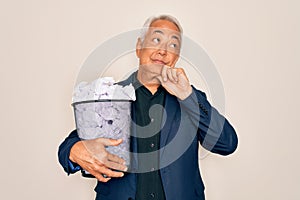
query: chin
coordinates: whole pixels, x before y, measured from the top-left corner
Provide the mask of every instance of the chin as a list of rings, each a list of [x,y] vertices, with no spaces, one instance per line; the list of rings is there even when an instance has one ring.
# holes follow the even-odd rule
[[[153,63],[149,64],[142,65],[139,67],[142,67],[144,71],[145,71],[151,74],[160,75],[163,67],[164,65],[162,64]]]

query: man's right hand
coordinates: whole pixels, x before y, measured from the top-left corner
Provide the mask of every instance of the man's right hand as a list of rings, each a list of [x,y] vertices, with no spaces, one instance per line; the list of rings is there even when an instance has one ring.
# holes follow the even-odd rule
[[[116,146],[123,142],[121,139],[117,140],[104,138],[98,138],[91,140],[85,140],[75,143],[71,149],[69,159],[73,162],[79,165],[84,169],[94,176],[101,182],[105,182],[109,181],[113,177],[121,177],[125,174],[122,172],[113,171],[112,169],[122,171],[127,171],[127,168],[123,159],[106,151],[105,146]],[[105,175],[109,178],[104,178],[103,175]]]

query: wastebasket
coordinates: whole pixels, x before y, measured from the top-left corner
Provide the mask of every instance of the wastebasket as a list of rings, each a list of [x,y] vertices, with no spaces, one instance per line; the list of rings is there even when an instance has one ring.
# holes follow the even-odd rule
[[[76,126],[78,135],[82,140],[86,140],[98,138],[102,138],[121,139],[123,140],[121,144],[117,146],[110,146],[106,147],[107,151],[124,159],[128,168],[130,164],[130,136],[131,114],[131,100],[117,100],[101,99],[99,100],[93,100],[78,102],[72,104],[74,111]]]

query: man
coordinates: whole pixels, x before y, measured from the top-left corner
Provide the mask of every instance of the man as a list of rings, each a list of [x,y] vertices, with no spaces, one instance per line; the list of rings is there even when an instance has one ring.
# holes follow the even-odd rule
[[[59,161],[69,175],[83,168],[98,179],[98,183],[95,189],[98,200],[126,200],[130,199],[141,200],[147,199],[168,200],[204,200],[204,186],[200,175],[198,163],[198,153],[199,143],[209,151],[222,155],[227,155],[233,153],[237,146],[237,136],[231,124],[209,104],[204,93],[191,86],[183,68],[175,68],[180,52],[182,29],[177,20],[171,16],[163,15],[158,17],[148,19],[145,24],[145,29],[138,41],[136,47],[136,54],[139,59],[139,66],[138,71],[134,73],[126,80],[120,83],[124,85],[132,83],[136,90],[136,100],[132,105],[132,115],[133,123],[132,127],[131,148],[133,155],[130,171],[128,170],[123,159],[106,151],[105,146],[117,146],[123,141],[104,138],[82,141],[78,137],[76,130],[71,133],[59,147]],[[152,113],[151,108],[156,105],[160,105]]]

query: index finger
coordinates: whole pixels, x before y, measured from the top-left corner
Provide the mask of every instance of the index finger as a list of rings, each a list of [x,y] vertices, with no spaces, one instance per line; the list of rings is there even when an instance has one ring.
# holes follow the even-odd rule
[[[126,164],[125,160],[118,156],[110,153],[107,154],[107,159],[110,161],[124,165]]]
[[[170,68],[166,65],[164,65],[162,69],[161,76],[162,76],[162,80],[165,82],[168,80],[167,75],[167,69]]]

